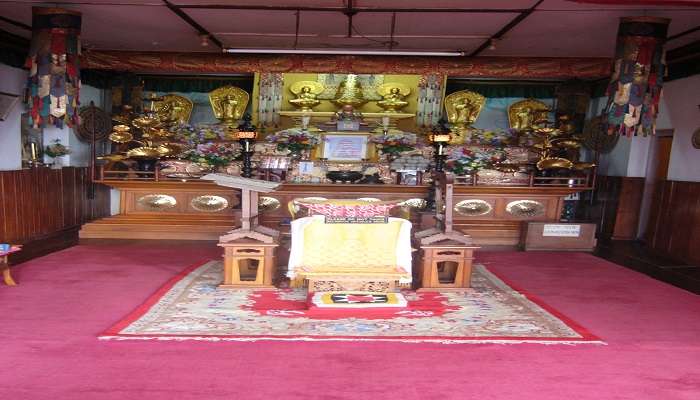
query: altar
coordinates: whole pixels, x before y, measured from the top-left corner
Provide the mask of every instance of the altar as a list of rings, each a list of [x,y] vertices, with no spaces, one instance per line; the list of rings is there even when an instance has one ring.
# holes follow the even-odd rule
[[[241,193],[237,189],[221,187],[199,178],[211,171],[278,182],[278,189],[258,197],[259,225],[288,234],[291,221],[303,215],[297,203],[306,199],[330,199],[395,200],[400,202],[391,215],[408,219],[418,231],[435,225],[433,172],[443,170],[454,174],[454,229],[470,235],[476,245],[516,245],[520,239],[524,221],[553,222],[561,220],[567,196],[593,188],[596,167],[585,149],[581,105],[554,99],[515,98],[505,106],[472,89],[463,89],[445,77],[437,79],[418,75],[320,74],[284,73],[273,77],[256,73],[250,93],[236,86],[223,86],[206,95],[209,117],[203,117],[201,97],[179,93],[144,93],[142,109],[137,110],[131,105],[115,105],[111,152],[102,155],[95,174],[97,181],[119,191],[119,214],[83,225],[80,238],[111,238],[215,240],[235,227],[241,216]],[[201,122],[191,120],[196,114]]]

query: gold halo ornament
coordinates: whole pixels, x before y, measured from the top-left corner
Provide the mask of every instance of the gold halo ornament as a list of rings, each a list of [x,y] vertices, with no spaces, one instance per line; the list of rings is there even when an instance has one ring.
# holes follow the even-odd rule
[[[507,204],[506,211],[510,214],[516,217],[524,218],[528,218],[540,216],[544,214],[545,208],[543,204],[539,202],[532,200],[516,200],[518,201],[513,201]]]
[[[491,205],[487,202],[483,200],[477,199],[471,199],[458,202],[454,207],[454,211],[461,215],[468,216],[482,216],[490,213],[493,209]]]

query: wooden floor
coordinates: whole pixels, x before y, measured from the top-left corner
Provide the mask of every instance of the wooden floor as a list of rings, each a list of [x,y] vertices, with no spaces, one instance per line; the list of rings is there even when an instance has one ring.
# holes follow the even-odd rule
[[[696,265],[688,265],[676,262],[676,261],[656,255],[647,249],[643,243],[635,241],[621,241],[600,241],[594,254],[602,258],[645,274],[651,277],[697,294],[700,294],[700,266]]]

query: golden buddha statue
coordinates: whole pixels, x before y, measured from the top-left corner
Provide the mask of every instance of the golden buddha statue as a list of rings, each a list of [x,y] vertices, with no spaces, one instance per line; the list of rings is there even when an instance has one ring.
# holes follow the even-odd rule
[[[231,86],[224,86],[209,93],[209,97],[213,112],[216,118],[228,125],[236,125],[238,120],[241,118],[248,104],[249,98],[248,93],[237,87]]]
[[[305,112],[311,112],[316,105],[320,104],[320,100],[316,98],[318,94],[322,93],[324,89],[323,85],[317,82],[311,81],[299,81],[291,85],[290,90],[296,97],[295,99],[289,100],[289,103]]]
[[[508,108],[509,127],[519,131],[532,131],[538,127],[540,120],[546,120],[550,109],[546,104],[540,101],[532,99],[525,99],[511,104]]]
[[[359,107],[367,102],[363,96],[362,89],[356,75],[352,74],[348,74],[347,78],[339,86],[336,95],[336,99],[331,101],[339,106],[350,105],[354,107]]]
[[[154,103],[155,111],[161,121],[171,123],[177,122],[182,123],[188,123],[193,109],[193,103],[189,98],[174,94],[167,94],[162,97],[162,101]]]
[[[471,137],[471,132],[469,128],[477,119],[487,99],[481,94],[467,90],[462,90],[451,94],[445,97],[445,108],[447,112],[448,122],[452,125],[451,129],[455,134],[449,144],[463,144],[467,138]]]
[[[388,113],[395,113],[401,111],[399,110],[409,104],[404,98],[410,94],[410,88],[406,85],[399,83],[385,83],[380,86],[377,91],[382,96],[382,100],[377,102],[377,105],[383,109]]]

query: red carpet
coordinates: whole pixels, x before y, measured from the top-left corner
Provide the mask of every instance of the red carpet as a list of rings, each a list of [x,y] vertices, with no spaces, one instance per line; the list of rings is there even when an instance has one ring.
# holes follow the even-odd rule
[[[700,392],[700,298],[637,273],[584,254],[540,253],[479,253],[478,260],[519,288],[523,288],[601,337],[608,346],[516,345],[454,345],[398,343],[297,342],[178,342],[98,341],[95,336],[139,305],[170,278],[189,265],[220,256],[215,245],[187,244],[175,246],[146,242],[142,245],[96,245],[75,247],[13,268],[19,287],[0,287],[2,314],[0,332],[0,397],[4,399],[297,399],[351,399],[375,397],[409,399],[584,399],[699,399]]]

